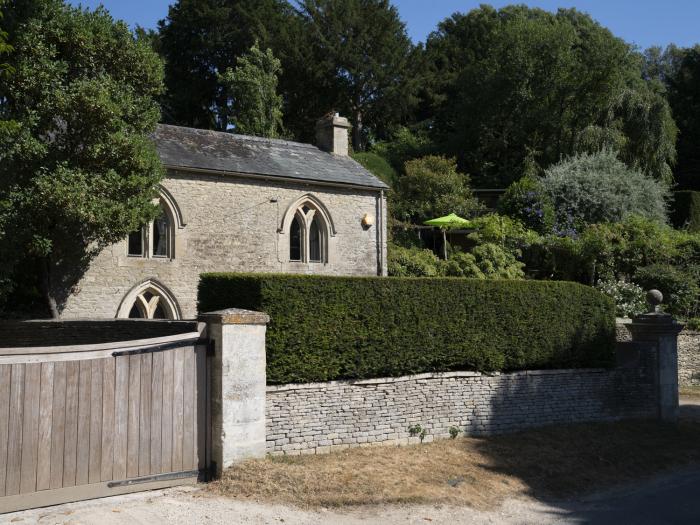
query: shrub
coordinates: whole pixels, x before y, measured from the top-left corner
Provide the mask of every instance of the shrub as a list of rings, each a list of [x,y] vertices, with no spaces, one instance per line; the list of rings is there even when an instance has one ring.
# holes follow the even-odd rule
[[[687,228],[688,231],[695,232],[700,231],[700,192],[696,191],[675,191],[673,196],[670,214],[671,223],[677,228]]]
[[[610,151],[603,151],[595,154],[581,154],[567,159],[547,169],[542,180],[542,187],[554,205],[556,227],[563,233],[570,232],[572,228],[578,231],[587,224],[611,222],[618,222],[630,215],[634,214],[660,222],[666,222],[666,202],[670,195],[666,186],[639,172],[629,168]]]
[[[449,276],[464,277],[482,279],[524,279],[523,264],[510,252],[506,250],[499,245],[491,243],[485,243],[475,247],[468,253],[457,252],[444,262],[445,274]]]
[[[595,287],[613,300],[616,306],[616,315],[619,317],[633,317],[642,313],[646,310],[646,303],[644,290],[636,284],[623,281],[615,281],[601,280]]]
[[[520,221],[528,228],[542,234],[551,232],[555,221],[554,208],[548,194],[544,192],[540,180],[533,177],[524,177],[509,186],[499,201],[498,208],[500,213]]]
[[[264,274],[210,274],[202,274],[199,289],[199,311],[204,312],[229,307],[236,307],[266,312],[271,318],[267,333],[267,376],[270,383],[310,382],[349,378],[383,377],[434,371],[465,370],[489,371],[603,366],[611,363],[614,355],[614,306],[611,300],[592,288],[574,283],[529,281],[493,281],[447,278],[428,279],[331,277]]]
[[[414,247],[407,248],[393,244],[388,244],[388,272],[390,276],[405,277],[434,277],[443,275],[444,271],[443,266],[443,261],[438,258],[431,250]]]
[[[700,296],[700,287],[698,283],[698,268],[683,269],[667,264],[654,264],[638,269],[634,276],[634,281],[647,290],[654,289],[660,290],[664,296],[663,309],[669,313],[686,319],[698,316],[698,300]]]

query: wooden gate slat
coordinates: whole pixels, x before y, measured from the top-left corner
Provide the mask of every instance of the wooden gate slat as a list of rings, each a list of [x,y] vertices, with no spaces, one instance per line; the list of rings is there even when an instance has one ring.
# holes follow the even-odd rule
[[[87,484],[89,479],[90,432],[91,390],[91,376],[92,366],[90,360],[80,361],[80,370],[78,400],[78,425],[76,465],[76,485]]]
[[[121,356],[116,358],[115,367],[115,420],[114,453],[113,479],[118,480],[125,479],[127,474],[127,463],[128,441],[127,437],[129,406],[129,379],[130,375],[129,368],[130,359],[129,356]]]
[[[195,400],[195,376],[196,372],[195,363],[196,365],[194,348],[184,348],[183,387],[183,470],[193,470],[196,464],[194,460],[195,440],[195,412],[194,408]]]
[[[102,441],[103,391],[103,375],[102,366],[104,359],[91,360],[90,414],[90,438],[89,461],[89,474],[88,479],[89,483],[95,483],[100,481],[101,477],[101,463],[102,453],[101,449]]]
[[[7,459],[8,437],[11,378],[11,365],[0,365],[0,496],[4,496],[5,492],[7,468]]]
[[[64,487],[74,486],[76,483],[77,459],[78,433],[79,394],[80,386],[80,362],[76,361],[66,362],[66,391],[65,414],[65,436],[64,449],[63,482]]]
[[[184,427],[183,416],[184,404],[183,406],[184,384],[184,348],[178,348],[174,350],[174,378],[173,401],[173,448],[172,471],[181,471],[183,464],[183,433]]]
[[[205,408],[206,396],[206,347],[201,345],[196,347],[196,399],[195,406],[196,412],[194,420],[195,424],[196,447],[194,453],[195,463],[201,471],[205,466],[205,453],[206,432],[205,423],[206,412]]]
[[[65,435],[65,418],[66,396],[66,362],[56,362],[54,365],[54,381],[52,427],[50,481],[50,489],[62,488],[63,484],[64,443]]]
[[[127,477],[137,477],[139,474],[139,423],[141,364],[141,355],[130,355],[129,358],[128,416],[127,439],[128,443],[127,452]]]
[[[37,476],[37,464],[39,421],[39,408],[41,384],[41,363],[31,363],[26,365],[25,374],[24,410],[22,440],[21,478],[20,493],[34,492],[36,488]]]
[[[41,364],[41,385],[39,411],[38,451],[37,460],[36,490],[45,490],[50,488],[51,458],[53,414],[54,370],[54,363],[46,362]]]
[[[174,359],[175,351],[172,350],[164,352],[163,387],[162,431],[161,434],[161,469],[163,473],[172,472],[173,426],[173,403],[174,381]]]
[[[102,412],[101,481],[108,481],[113,479],[114,446],[115,414],[115,358],[110,358],[103,361],[103,401]]]
[[[151,380],[152,362],[153,353],[146,353],[141,355],[141,377],[139,437],[139,476],[145,476],[150,474],[150,458],[151,400],[152,378]]]
[[[164,352],[153,353],[152,370],[151,412],[151,431],[150,454],[150,469],[152,474],[158,474],[162,472],[161,463],[162,451],[161,444],[162,422],[163,394],[163,376]]]
[[[21,364],[12,365],[11,372],[11,392],[9,414],[8,451],[7,467],[6,490],[6,495],[15,495],[19,493],[20,489],[20,474],[22,450],[23,406],[24,406],[24,383],[25,365]]]

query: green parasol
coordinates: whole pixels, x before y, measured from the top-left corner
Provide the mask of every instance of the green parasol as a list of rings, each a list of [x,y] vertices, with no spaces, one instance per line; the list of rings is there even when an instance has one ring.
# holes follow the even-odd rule
[[[447,258],[447,245],[446,230],[454,228],[468,228],[472,226],[472,223],[468,220],[461,217],[451,212],[449,215],[425,221],[424,224],[439,227],[443,233],[443,254],[445,261]]]

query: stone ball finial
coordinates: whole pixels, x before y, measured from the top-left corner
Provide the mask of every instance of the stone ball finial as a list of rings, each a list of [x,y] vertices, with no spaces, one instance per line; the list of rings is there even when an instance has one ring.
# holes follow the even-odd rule
[[[662,292],[656,289],[652,289],[647,292],[646,296],[646,300],[650,307],[650,313],[657,312],[660,304],[663,302],[663,296]]]

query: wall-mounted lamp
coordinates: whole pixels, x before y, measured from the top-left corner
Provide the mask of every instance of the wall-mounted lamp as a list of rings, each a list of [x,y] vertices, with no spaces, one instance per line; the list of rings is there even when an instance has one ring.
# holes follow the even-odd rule
[[[362,219],[362,226],[366,229],[370,228],[374,223],[374,217],[370,214],[365,214]]]

